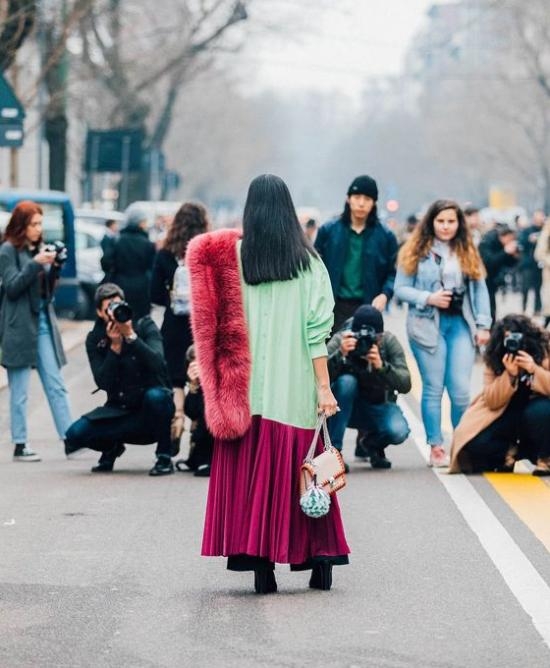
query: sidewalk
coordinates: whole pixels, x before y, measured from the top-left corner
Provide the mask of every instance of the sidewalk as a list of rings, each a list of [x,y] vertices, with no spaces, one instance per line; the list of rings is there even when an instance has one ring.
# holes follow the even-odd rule
[[[67,353],[85,341],[86,336],[92,325],[92,321],[76,321],[65,319],[59,319],[58,322],[62,338],[64,350]],[[8,387],[7,372],[4,367],[0,367],[0,390]]]

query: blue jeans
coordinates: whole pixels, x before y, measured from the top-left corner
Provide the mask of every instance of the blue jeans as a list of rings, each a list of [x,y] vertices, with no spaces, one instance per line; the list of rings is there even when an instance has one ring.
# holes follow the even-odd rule
[[[171,456],[171,423],[174,412],[174,405],[171,390],[161,387],[153,387],[146,391],[140,408],[125,415],[103,419],[90,419],[84,416],[72,424],[67,432],[66,439],[70,447],[85,447],[104,453],[110,451],[119,443],[146,444],[157,442],[156,455]]]
[[[67,430],[72,422],[71,412],[67,392],[56,357],[50,327],[46,313],[41,309],[39,313],[38,328],[37,370],[49,404],[59,438],[64,440]],[[27,443],[27,409],[28,389],[32,367],[16,367],[7,369],[10,395],[10,415],[12,443]]]
[[[337,449],[342,450],[344,434],[347,427],[354,428],[368,432],[368,445],[378,449],[383,449],[390,444],[400,444],[406,440],[410,431],[408,424],[399,407],[391,402],[377,404],[369,403],[360,395],[358,379],[353,374],[343,374],[332,383],[331,388],[338,403],[340,410],[337,414],[330,418],[328,422],[329,433],[333,444]]]
[[[428,351],[411,340],[410,344],[419,369],[423,384],[421,406],[422,417],[428,444],[433,447],[442,445],[444,441],[441,426],[441,403],[444,389],[446,388],[451,402],[451,420],[453,428],[457,426],[470,401],[470,380],[475,358],[475,348],[473,344],[469,327],[462,316],[452,316],[441,313],[438,346],[434,353]]]

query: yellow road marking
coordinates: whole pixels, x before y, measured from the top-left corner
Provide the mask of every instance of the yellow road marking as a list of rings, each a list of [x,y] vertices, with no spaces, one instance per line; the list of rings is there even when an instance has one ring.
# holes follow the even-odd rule
[[[548,551],[550,551],[550,487],[542,480],[531,475],[512,473],[507,474],[501,473],[487,473],[483,475],[501,497],[522,521],[535,535],[541,541]]]

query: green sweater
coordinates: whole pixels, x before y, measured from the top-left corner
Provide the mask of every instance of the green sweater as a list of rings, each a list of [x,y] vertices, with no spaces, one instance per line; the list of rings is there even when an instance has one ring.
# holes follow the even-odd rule
[[[312,360],[327,355],[326,343],[333,323],[333,296],[328,272],[320,259],[312,257],[309,270],[301,273],[296,279],[251,285],[245,283],[241,273],[241,284],[252,359],[252,369],[249,389],[251,414],[292,426],[311,429],[316,425],[317,409],[317,395]],[[240,258],[240,241],[238,248]]]

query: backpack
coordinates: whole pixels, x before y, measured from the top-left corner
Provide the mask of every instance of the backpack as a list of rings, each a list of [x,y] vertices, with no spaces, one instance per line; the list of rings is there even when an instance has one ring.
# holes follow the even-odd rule
[[[175,271],[172,282],[172,287],[170,291],[170,306],[174,315],[188,315],[190,312],[190,292],[189,273],[187,268],[182,260],[178,260],[178,266]]]

